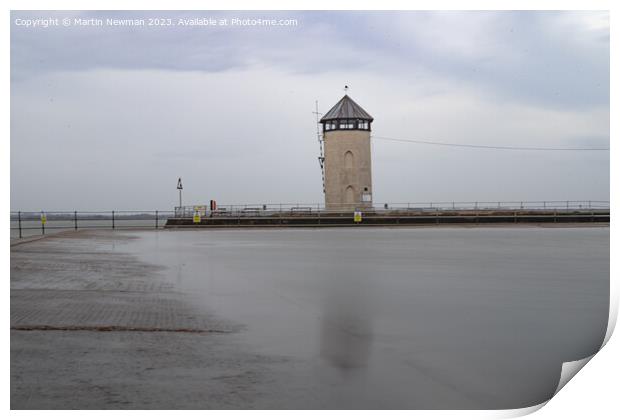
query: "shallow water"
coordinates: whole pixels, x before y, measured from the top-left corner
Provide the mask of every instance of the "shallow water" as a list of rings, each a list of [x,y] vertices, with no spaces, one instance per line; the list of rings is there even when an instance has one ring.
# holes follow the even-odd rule
[[[133,233],[139,238],[115,249],[137,255],[140,259],[165,266],[164,275],[201,307],[232,323],[242,325],[241,330],[222,339],[253,354],[276,357],[283,362],[261,367],[268,380],[255,383],[257,399],[250,405],[265,408],[518,408],[537,404],[552,396],[559,380],[562,363],[591,355],[599,349],[606,330],[609,302],[609,227],[546,228],[532,227],[504,228],[431,227],[406,229],[336,229],[147,231]]]

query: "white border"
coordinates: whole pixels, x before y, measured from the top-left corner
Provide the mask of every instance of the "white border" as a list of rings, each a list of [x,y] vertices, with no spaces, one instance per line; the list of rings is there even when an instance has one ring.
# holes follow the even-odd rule
[[[66,0],[8,0],[4,9],[2,39],[4,64],[1,69],[4,83],[10,86],[9,61],[10,10],[169,10],[400,10],[610,10],[611,22],[615,22],[615,2],[602,0],[579,1],[561,0],[494,0],[462,1],[455,0],[415,1],[395,0],[369,1],[301,0],[293,1],[277,0],[263,1],[259,4],[255,1],[201,1],[197,0],[149,1],[94,0],[90,1]],[[586,416],[606,418],[618,410],[616,387],[620,346],[616,337],[607,343],[603,352],[596,355],[580,374],[578,379],[571,382],[541,410],[533,415],[542,418],[582,418]],[[10,210],[10,142],[10,96],[5,94],[2,123],[3,139],[0,143],[0,169],[5,188],[1,203],[6,216]],[[404,412],[398,411],[382,412],[380,416],[401,417],[444,418],[448,417],[483,418],[512,416],[526,413],[541,407],[506,412],[477,411],[455,412],[422,411]],[[610,327],[605,341],[609,340],[618,312],[617,264],[613,258],[617,253],[617,229],[612,224],[611,233],[611,296]],[[618,94],[614,76],[618,74],[617,31],[611,26],[611,116],[618,115],[617,98]],[[611,203],[613,208],[616,200],[613,187],[617,185],[617,161],[613,139],[617,138],[617,122],[611,118]],[[245,415],[261,418],[288,417],[292,413],[284,412],[229,412],[208,412],[223,418]],[[310,416],[325,415],[360,417],[374,416],[374,412],[295,412],[295,417],[306,418]],[[152,417],[169,416],[163,412],[132,412],[89,412],[89,416],[129,416],[142,415]],[[78,412],[11,412],[11,416],[28,417],[39,414],[54,417],[62,418],[85,415]],[[10,276],[9,265],[9,240],[3,242],[4,277],[7,285]],[[9,409],[10,381],[9,371],[4,373],[3,394],[5,407]],[[10,359],[8,342],[11,334],[7,329],[8,340],[2,348],[6,367]],[[174,414],[190,417],[202,417],[206,413],[186,411]],[[10,298],[7,292],[4,300],[5,314],[10,317]],[[0,227],[8,235],[9,229],[8,217],[3,217]]]

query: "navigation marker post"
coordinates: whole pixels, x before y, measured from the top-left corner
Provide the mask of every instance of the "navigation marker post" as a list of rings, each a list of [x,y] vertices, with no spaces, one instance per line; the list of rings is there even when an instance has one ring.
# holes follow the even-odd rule
[[[178,178],[177,188],[179,191],[179,208],[183,207],[182,206],[182,191],[183,189],[181,177]]]

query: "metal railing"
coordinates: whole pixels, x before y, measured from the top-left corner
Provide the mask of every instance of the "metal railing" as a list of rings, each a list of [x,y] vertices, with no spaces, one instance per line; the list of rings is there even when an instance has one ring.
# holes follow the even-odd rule
[[[141,211],[114,210],[110,211],[50,211],[35,212],[15,211],[10,213],[11,238],[22,238],[27,236],[42,235],[52,232],[83,229],[156,229],[163,228],[168,218],[173,217],[175,212],[169,211]]]
[[[374,203],[374,205],[359,205],[359,203],[345,203],[334,206],[327,207],[322,203],[272,203],[250,204],[218,205],[216,210],[210,211],[208,205],[199,205],[175,207],[174,218],[190,218],[197,214],[202,217],[211,216],[250,217],[263,215],[267,216],[281,214],[312,214],[359,210],[377,213],[386,213],[419,211],[424,212],[482,210],[547,210],[551,211],[564,210],[602,210],[609,209],[610,201],[580,200],[566,200],[562,201],[482,201],[460,202],[455,201],[394,203]]]
[[[162,229],[169,218],[192,218],[197,212],[202,217],[234,218],[239,219],[257,217],[316,216],[321,217],[353,211],[356,207],[355,203],[341,205],[336,208],[326,208],[323,203],[271,203],[267,204],[252,204],[218,205],[216,210],[211,211],[207,205],[175,207],[174,211],[161,211],[157,210],[141,211],[116,210],[106,211],[44,211],[40,212],[14,211],[10,213],[11,238],[22,238],[26,236],[43,235],[52,232],[85,229]],[[400,215],[415,212],[432,214],[443,211],[467,211],[518,210],[579,211],[609,210],[610,202],[589,200],[573,201],[534,201],[468,202],[438,202],[376,203],[372,206],[362,206],[358,208],[366,213],[374,213],[378,216]]]

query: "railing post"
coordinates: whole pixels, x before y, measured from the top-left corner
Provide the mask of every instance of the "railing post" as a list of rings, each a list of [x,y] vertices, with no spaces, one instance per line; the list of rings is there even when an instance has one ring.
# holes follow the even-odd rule
[[[19,234],[19,238],[22,239],[22,230],[21,215],[21,211],[18,211],[18,224]]]
[[[78,228],[77,215],[77,211],[74,211],[74,230],[78,231],[77,230]]]
[[[157,231],[158,227],[158,210],[156,210],[155,213],[155,228]]]
[[[115,212],[113,209],[112,214],[112,229],[115,230]]]
[[[566,208],[568,211],[569,207],[569,201],[566,201]]]

